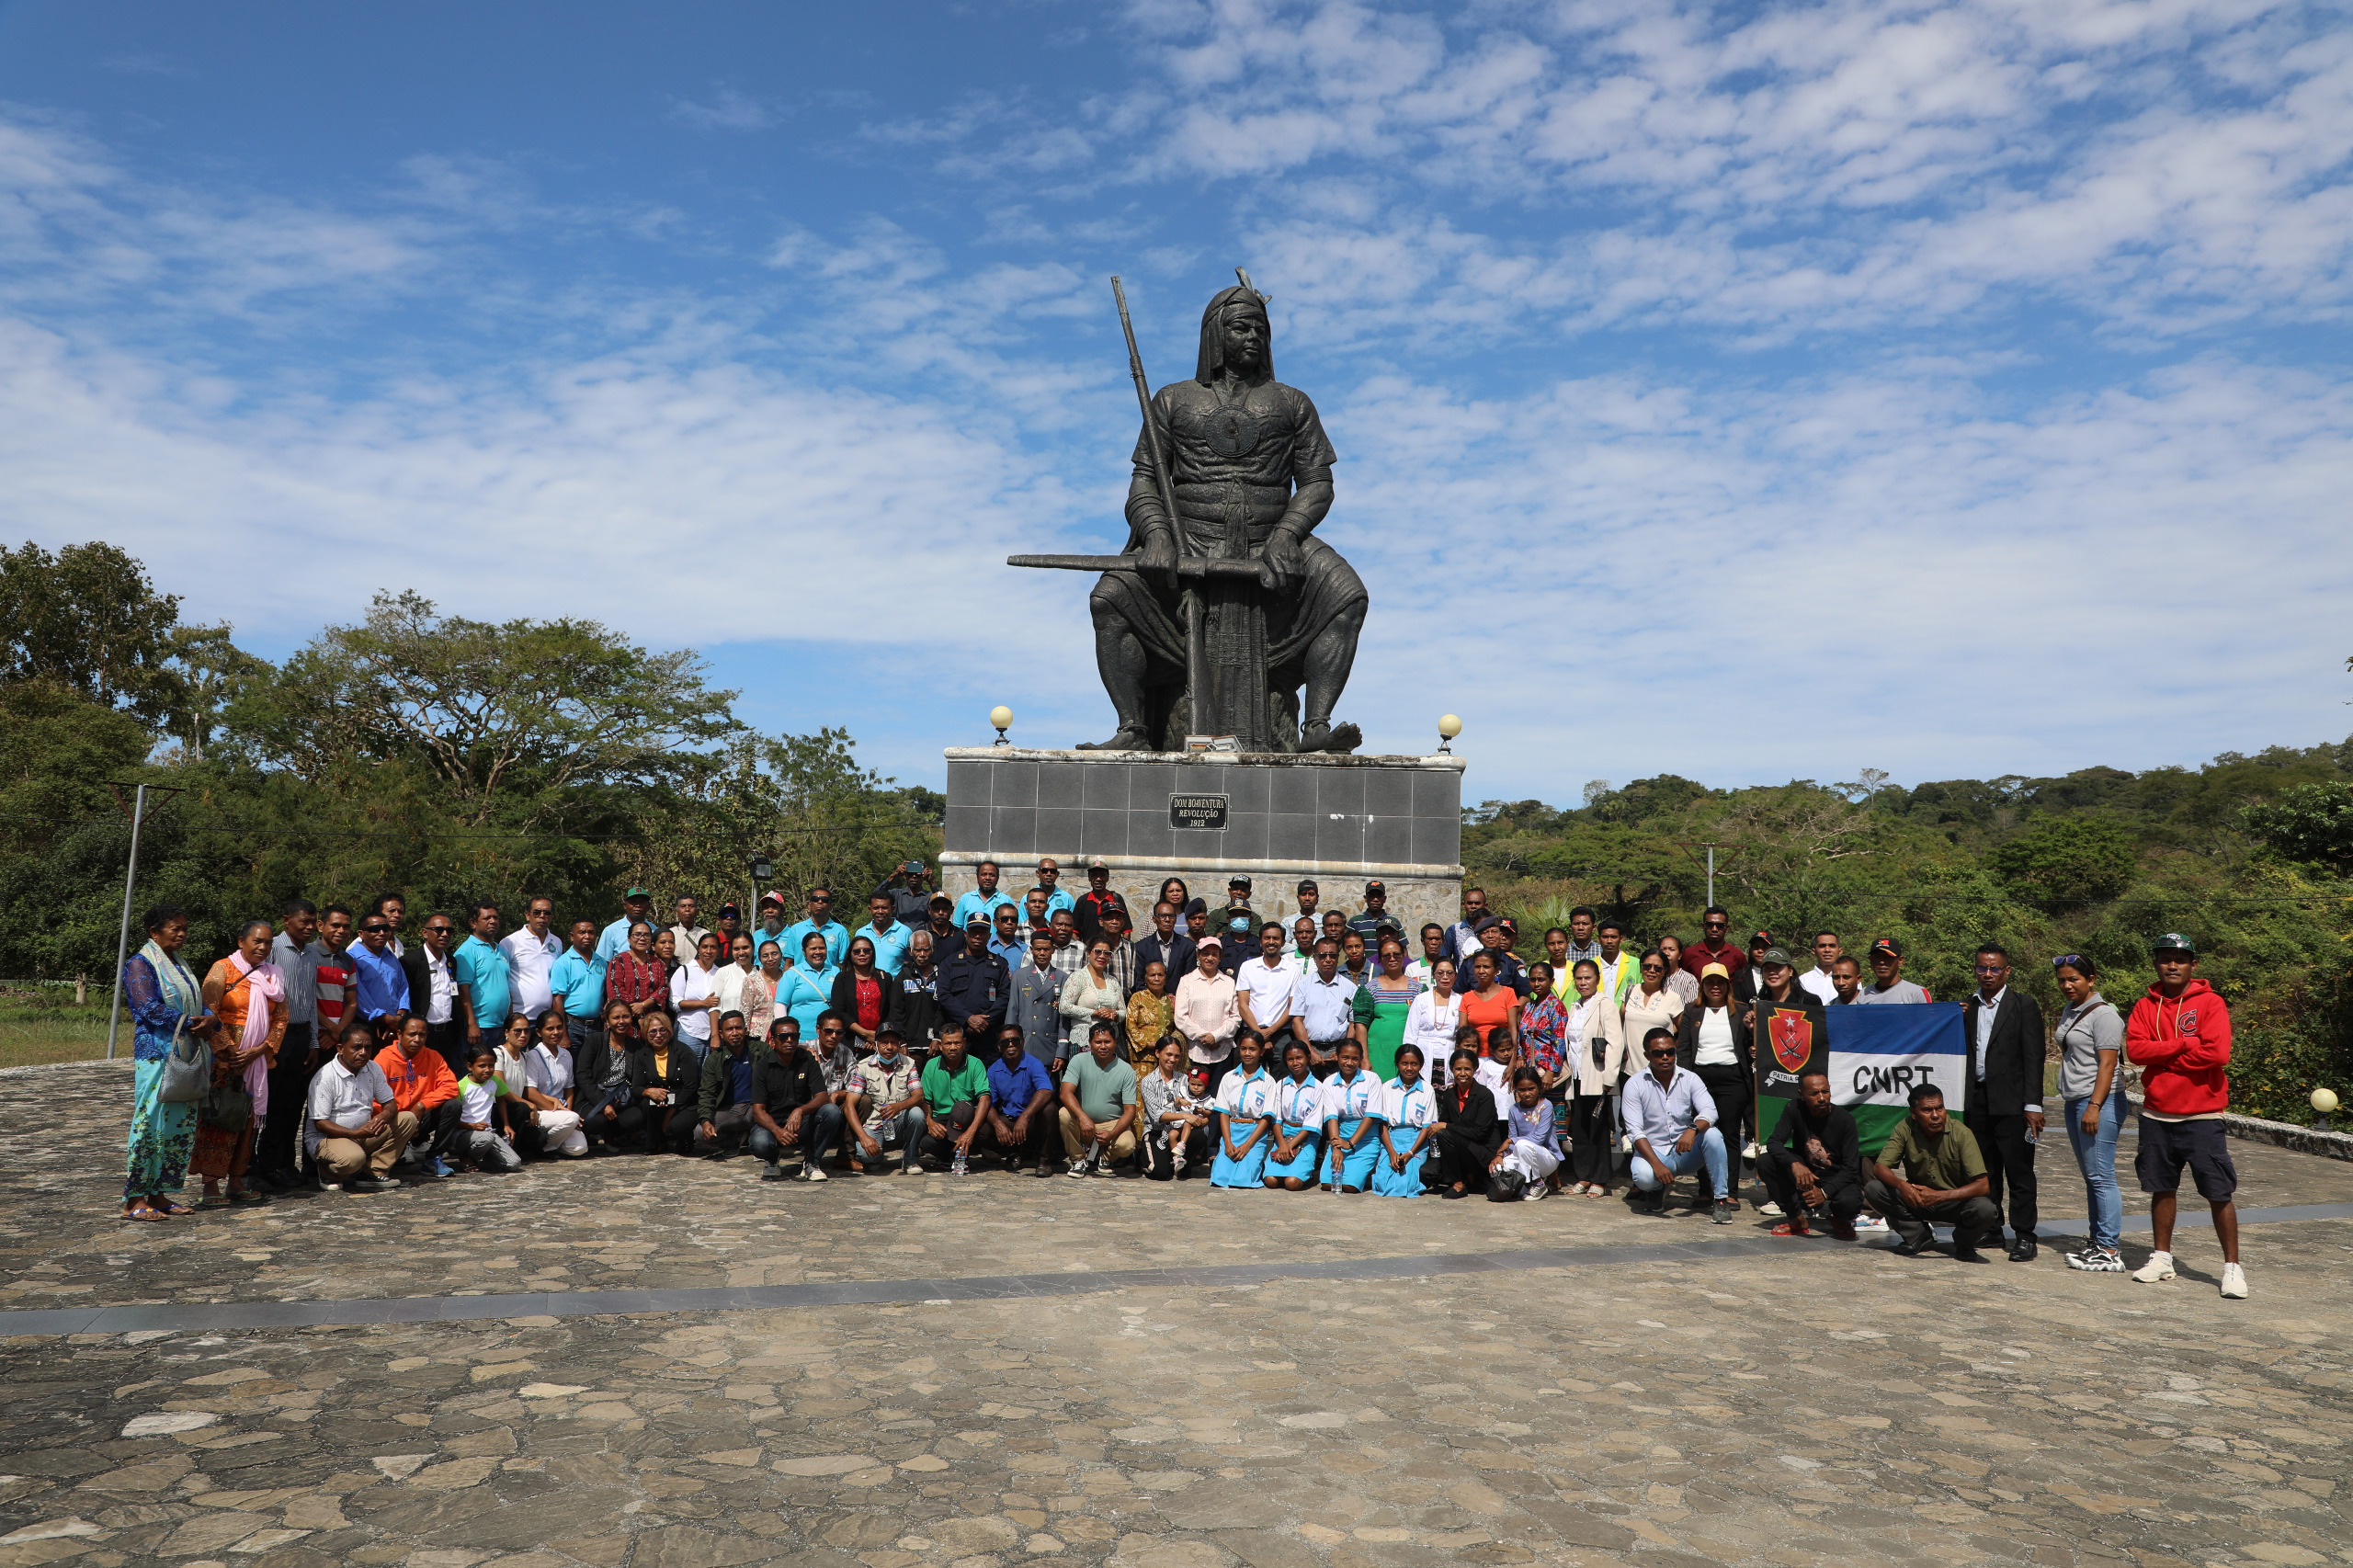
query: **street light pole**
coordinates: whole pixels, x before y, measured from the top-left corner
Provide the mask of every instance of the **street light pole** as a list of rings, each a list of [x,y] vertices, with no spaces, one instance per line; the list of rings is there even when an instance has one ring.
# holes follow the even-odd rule
[[[118,956],[109,1016],[107,1058],[109,1062],[114,1059],[121,1001],[121,975],[127,954],[127,939],[131,920],[136,873],[136,863],[143,816],[144,799],[151,787],[164,793],[184,792],[181,789],[138,782],[135,788],[132,828],[118,947]],[[118,789],[123,781],[108,781]]]

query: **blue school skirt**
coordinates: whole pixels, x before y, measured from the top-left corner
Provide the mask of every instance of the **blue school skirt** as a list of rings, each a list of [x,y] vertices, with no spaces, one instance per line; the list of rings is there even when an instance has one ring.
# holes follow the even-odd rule
[[[1279,1131],[1287,1138],[1305,1131],[1305,1136],[1299,1144],[1298,1153],[1288,1162],[1277,1163],[1270,1153],[1265,1173],[1266,1176],[1275,1178],[1296,1178],[1312,1185],[1319,1181],[1319,1160],[1321,1135],[1315,1130],[1290,1124],[1281,1124]]]
[[[1428,1147],[1409,1157],[1403,1172],[1393,1170],[1386,1153],[1380,1150],[1376,1141],[1376,1165],[1371,1173],[1369,1190],[1379,1196],[1396,1198],[1420,1197],[1424,1189],[1422,1172],[1429,1154]],[[1419,1129],[1401,1128],[1392,1130],[1392,1138],[1404,1134],[1406,1142],[1418,1134]]]
[[[1228,1154],[1223,1117],[1215,1139],[1215,1153],[1211,1168],[1212,1186],[1256,1189],[1261,1187],[1264,1169],[1273,1138],[1271,1132],[1261,1137],[1238,1162]]]
[[[1340,1186],[1363,1190],[1369,1187],[1375,1164],[1386,1164],[1380,1138],[1376,1132],[1367,1137],[1357,1148],[1343,1156],[1340,1177]],[[1337,1139],[1343,1142],[1354,1137],[1369,1119],[1359,1119],[1337,1121],[1336,1128]],[[1330,1162],[1327,1156],[1324,1164],[1328,1176]]]

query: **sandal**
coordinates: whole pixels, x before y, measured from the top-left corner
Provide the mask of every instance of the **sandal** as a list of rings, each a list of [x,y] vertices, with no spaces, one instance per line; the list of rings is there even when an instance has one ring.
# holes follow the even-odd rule
[[[166,1221],[169,1217],[167,1213],[150,1207],[124,1210],[119,1216],[122,1221],[130,1222],[158,1222]]]
[[[166,1200],[155,1211],[167,1218],[183,1216],[195,1212],[195,1206]]]

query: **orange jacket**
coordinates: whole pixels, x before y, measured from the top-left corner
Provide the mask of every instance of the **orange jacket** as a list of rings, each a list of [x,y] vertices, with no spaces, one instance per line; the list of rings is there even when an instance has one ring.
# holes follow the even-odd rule
[[[374,1060],[392,1089],[395,1109],[413,1112],[431,1108],[455,1097],[459,1092],[457,1082],[440,1053],[428,1047],[413,1062],[396,1043],[379,1051]]]

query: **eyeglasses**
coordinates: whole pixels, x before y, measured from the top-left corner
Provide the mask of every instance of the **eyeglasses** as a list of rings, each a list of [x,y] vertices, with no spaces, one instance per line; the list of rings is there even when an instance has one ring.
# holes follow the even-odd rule
[[[2006,972],[2008,968],[2007,964],[1981,964],[1974,966],[1974,972],[1980,975],[1990,975]]]

